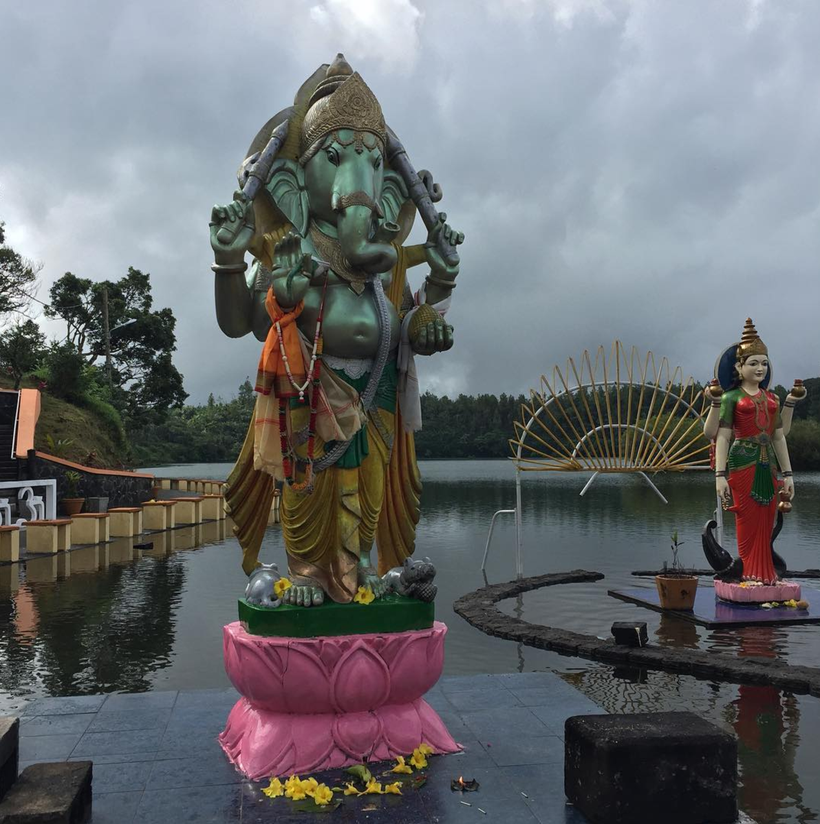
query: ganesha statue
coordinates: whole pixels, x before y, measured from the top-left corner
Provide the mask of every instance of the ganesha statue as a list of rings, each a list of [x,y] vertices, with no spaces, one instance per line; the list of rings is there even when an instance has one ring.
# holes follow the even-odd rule
[[[284,484],[279,513],[292,585],[284,594],[285,603],[310,607],[330,600],[349,604],[362,586],[381,599],[391,590],[383,575],[413,554],[421,488],[412,434],[422,423],[414,358],[450,350],[454,331],[445,319],[459,270],[457,248],[464,238],[434,206],[442,197],[429,172],[414,170],[401,143],[386,124],[380,104],[364,81],[339,54],[331,65],[323,65],[300,88],[292,106],[275,115],[259,132],[239,169],[239,186],[231,203],[214,207],[210,221],[217,318],[221,331],[233,338],[252,333],[263,345],[256,381],[257,402],[244,446],[225,487],[225,502],[243,551],[243,567],[249,576],[255,570],[276,481]],[[404,245],[418,211],[428,231],[424,245]],[[408,282],[407,269],[423,263],[430,269],[415,292]]]
[[[727,348],[718,360],[714,379],[705,392],[712,403],[705,422],[705,434],[714,444],[714,465],[719,506],[735,515],[739,558],[733,558],[719,543],[714,535],[715,521],[708,522],[703,534],[703,546],[708,561],[715,571],[715,593],[724,600],[743,603],[796,602],[800,597],[800,585],[783,580],[787,565],[774,549],[774,542],[782,528],[784,513],[790,511],[795,488],[786,438],[790,429],[795,405],[807,392],[798,380],[781,407],[779,399],[769,388],[772,372],[768,349],[759,336],[751,319],[747,318],[740,341]]]

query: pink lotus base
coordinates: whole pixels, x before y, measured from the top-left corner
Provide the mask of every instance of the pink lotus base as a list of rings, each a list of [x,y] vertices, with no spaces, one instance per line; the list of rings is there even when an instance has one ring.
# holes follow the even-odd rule
[[[223,627],[224,666],[230,679],[242,697],[230,712],[226,728],[218,738],[229,759],[252,780],[349,766],[367,760],[385,760],[408,755],[423,741],[439,754],[461,751],[434,710],[421,698],[441,677],[446,626],[437,621],[431,629],[399,633],[356,635],[304,639],[252,636],[237,621]]]
[[[715,580],[714,585],[715,591],[718,597],[728,602],[756,604],[775,601],[779,602],[791,600],[799,600],[801,596],[801,588],[799,584],[783,581],[775,585],[752,586],[744,587],[737,583],[731,583]]]

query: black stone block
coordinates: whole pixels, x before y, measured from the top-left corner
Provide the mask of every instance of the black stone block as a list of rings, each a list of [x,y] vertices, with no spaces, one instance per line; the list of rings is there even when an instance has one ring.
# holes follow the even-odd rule
[[[40,763],[29,766],[21,774],[0,805],[0,821],[4,824],[82,824],[90,820],[92,807],[92,761],[78,761],[74,762]]]
[[[632,647],[644,647],[648,642],[647,624],[644,622],[614,622],[611,627],[611,631],[616,644]]]
[[[720,824],[737,820],[737,746],[735,737],[692,712],[615,715],[576,716],[567,719],[565,726],[565,792],[568,799],[594,824]]]
[[[17,778],[19,758],[19,719],[12,717],[0,717],[0,802]]]

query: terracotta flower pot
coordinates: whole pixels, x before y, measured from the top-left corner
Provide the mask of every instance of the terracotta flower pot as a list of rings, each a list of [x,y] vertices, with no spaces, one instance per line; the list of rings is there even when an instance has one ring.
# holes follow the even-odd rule
[[[659,575],[654,577],[660,601],[660,606],[665,609],[680,610],[693,610],[697,590],[698,580],[697,576],[667,576]]]
[[[67,498],[61,500],[61,505],[65,515],[70,516],[76,515],[81,512],[86,498]]]

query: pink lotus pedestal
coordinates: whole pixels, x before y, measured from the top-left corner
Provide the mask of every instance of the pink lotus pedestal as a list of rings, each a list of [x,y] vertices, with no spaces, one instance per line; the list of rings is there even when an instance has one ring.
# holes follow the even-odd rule
[[[386,760],[409,754],[424,741],[438,754],[461,751],[435,711],[421,698],[441,677],[446,626],[437,621],[431,629],[392,633],[310,638],[280,638],[249,635],[237,621],[223,627],[224,665],[232,683],[242,696],[232,710],[219,741],[231,761],[252,780],[349,766],[367,760]]]
[[[801,588],[799,584],[785,581],[781,581],[774,585],[750,586],[744,587],[737,583],[731,583],[715,580],[714,584],[716,595],[723,600],[735,603],[755,604],[778,601],[799,600],[801,596]]]

